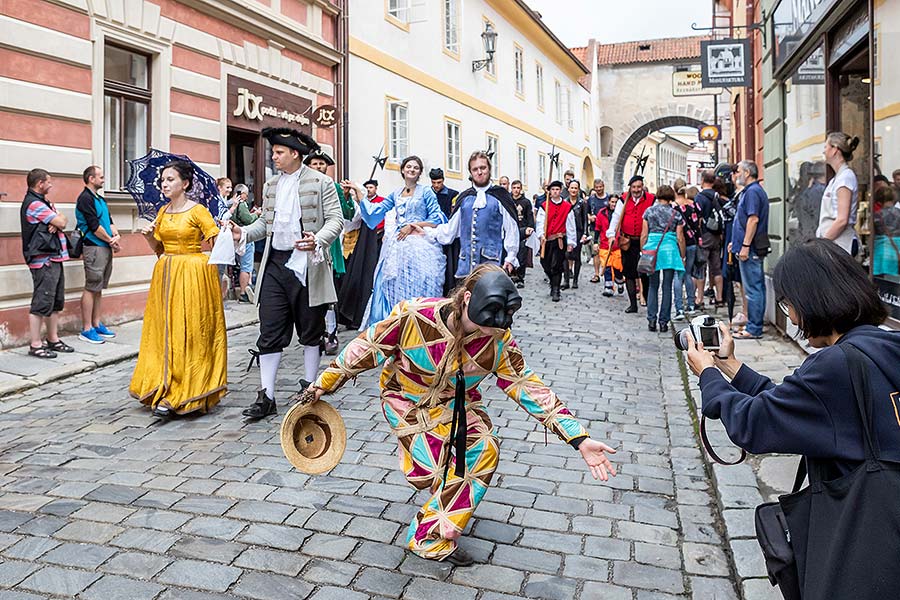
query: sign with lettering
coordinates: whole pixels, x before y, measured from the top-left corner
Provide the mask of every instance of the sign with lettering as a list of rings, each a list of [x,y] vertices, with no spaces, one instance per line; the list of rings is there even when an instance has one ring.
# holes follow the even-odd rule
[[[751,84],[750,44],[748,39],[724,39],[722,40],[701,41],[701,61],[702,87],[706,88],[717,87],[745,87]]]
[[[723,88],[704,88],[702,84],[702,71],[677,71],[673,73],[672,86],[672,95],[676,97],[719,94],[723,92]]]
[[[265,127],[290,127],[311,134],[311,114],[312,103],[309,99],[250,81],[228,75],[228,126],[258,131]]]
[[[316,108],[313,112],[313,121],[318,127],[329,128],[335,125],[338,119],[336,107],[331,105],[324,105]]]

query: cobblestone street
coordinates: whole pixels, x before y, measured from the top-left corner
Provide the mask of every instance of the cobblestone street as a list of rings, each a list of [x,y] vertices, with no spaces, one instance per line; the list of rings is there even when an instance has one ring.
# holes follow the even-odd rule
[[[563,304],[549,304],[539,272],[533,271],[514,330],[530,364],[559,393],[594,436],[620,449],[613,459],[621,474],[606,484],[592,480],[578,453],[544,432],[487,380],[487,406],[502,441],[499,470],[462,544],[481,564],[464,569],[420,559],[404,551],[406,528],[421,498],[397,470],[396,445],[378,408],[377,372],[366,374],[331,398],[348,426],[348,448],[341,464],[326,476],[310,477],[294,471],[282,454],[278,436],[280,417],[245,425],[239,412],[256,396],[258,369],[244,370],[257,330],[253,327],[230,331],[230,393],[209,415],[159,424],[127,391],[133,359],[0,399],[0,600],[60,597],[105,600],[193,600],[220,598],[347,600],[388,597],[414,600],[526,598],[604,600],[685,598],[726,600],[736,598],[733,572],[709,479],[695,436],[671,336],[647,332],[644,314],[625,315],[623,298],[603,299],[596,284],[563,294]],[[295,388],[302,369],[302,352],[293,351],[281,365],[280,399]]]

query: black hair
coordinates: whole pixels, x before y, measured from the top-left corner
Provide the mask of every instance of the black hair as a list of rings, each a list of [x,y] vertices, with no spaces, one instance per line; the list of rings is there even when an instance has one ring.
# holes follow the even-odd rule
[[[87,185],[89,182],[90,178],[95,176],[97,171],[100,167],[93,165],[86,168],[83,172],[83,182]]]
[[[845,251],[833,242],[825,239],[814,239],[789,249],[777,264],[773,275],[776,298],[789,304],[795,311],[799,321],[798,326],[805,338],[843,334],[860,325],[880,325],[888,315],[875,287],[864,268]]]
[[[170,168],[174,169],[182,181],[185,182],[184,188],[185,192],[189,191],[193,184],[194,172],[195,174],[194,168],[192,164],[182,160],[174,160],[165,164],[159,171],[160,175],[158,183],[161,188],[162,174],[165,170]]]

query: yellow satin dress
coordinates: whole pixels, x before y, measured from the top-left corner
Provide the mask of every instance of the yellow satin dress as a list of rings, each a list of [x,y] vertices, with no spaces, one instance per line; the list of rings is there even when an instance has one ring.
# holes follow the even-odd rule
[[[160,210],[155,222],[154,236],[162,245],[162,252],[154,268],[147,301],[138,360],[130,385],[131,395],[154,408],[160,404],[181,415],[197,411],[205,412],[217,404],[227,390],[227,340],[223,304],[216,265],[208,265],[208,256],[201,252],[201,242],[217,235],[219,230],[208,210],[200,204],[182,213],[166,214],[166,206]]]

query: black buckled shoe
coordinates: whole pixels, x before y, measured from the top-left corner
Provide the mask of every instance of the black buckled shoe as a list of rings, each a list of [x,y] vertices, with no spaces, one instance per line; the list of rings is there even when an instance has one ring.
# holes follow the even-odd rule
[[[275,400],[267,397],[264,390],[259,390],[257,401],[248,408],[243,410],[242,414],[249,419],[254,421],[262,419],[270,415],[277,414],[277,410]]]
[[[339,347],[336,331],[327,335],[324,344],[324,354],[331,356],[337,355]]]
[[[465,567],[470,566],[475,563],[474,559],[460,547],[456,547],[458,548],[446,558],[446,562],[458,567]]]

